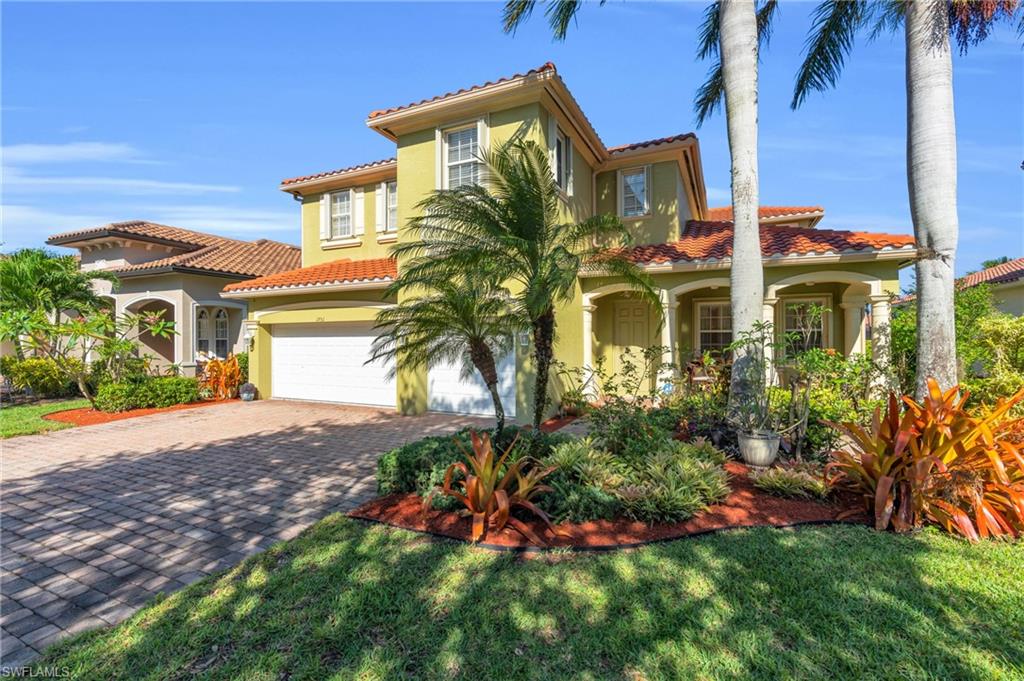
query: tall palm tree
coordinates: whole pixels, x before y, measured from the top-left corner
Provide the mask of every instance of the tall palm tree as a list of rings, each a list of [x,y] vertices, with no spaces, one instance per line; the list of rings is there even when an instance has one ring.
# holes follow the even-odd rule
[[[548,403],[548,384],[556,330],[555,309],[576,297],[578,276],[586,268],[596,268],[631,285],[660,312],[660,304],[648,276],[615,247],[628,244],[628,236],[621,222],[613,215],[597,215],[577,223],[565,222],[561,216],[561,194],[552,172],[547,151],[534,141],[514,137],[481,157],[486,167],[483,184],[436,191],[418,205],[422,215],[409,222],[418,239],[397,244],[392,252],[402,263],[402,274],[392,287],[394,293],[403,290],[415,292],[417,288],[435,289],[462,276],[485,277],[504,283],[511,291],[515,313],[531,331],[535,372],[533,424],[537,432]]]
[[[26,248],[0,258],[0,312],[9,320],[4,328],[17,329],[21,326],[16,320],[27,320],[31,314],[41,311],[49,315],[58,315],[65,310],[85,312],[103,307],[106,303],[93,289],[94,280],[110,280],[115,286],[120,282],[113,273],[102,271],[82,272],[77,261],[73,256],[55,255],[43,249]],[[3,340],[13,340],[18,358],[22,357],[21,333],[17,333],[12,337]]]
[[[903,25],[906,48],[907,135],[907,174],[911,213],[919,254],[915,264],[918,318],[916,391],[919,399],[926,394],[928,377],[934,377],[944,388],[958,382],[953,298],[955,277],[954,263],[958,239],[956,135],[953,104],[951,35],[963,50],[985,38],[996,21],[1014,19],[1020,7],[1018,0],[995,0],[987,3],[964,0],[890,0],[881,3],[862,0],[827,0],[817,6],[805,58],[798,73],[792,106],[797,109],[811,91],[821,91],[835,86],[858,31],[871,27],[873,36],[885,30],[894,31]]]
[[[371,349],[371,362],[383,358],[395,359],[404,366],[412,368],[429,367],[444,363],[462,361],[464,378],[470,376],[475,368],[483,380],[493,401],[498,434],[505,426],[505,411],[499,395],[496,357],[504,356],[512,347],[514,333],[520,326],[520,318],[512,312],[507,291],[478,276],[463,276],[439,283],[432,289],[417,297],[412,297],[378,314],[375,329],[380,333]],[[392,285],[392,294],[405,285],[400,279]]]
[[[758,8],[753,0],[719,0],[709,5],[699,36],[699,57],[715,60],[707,81],[700,89],[695,105],[699,126],[724,100],[731,157],[733,216],[734,222],[732,266],[730,272],[730,290],[733,332],[737,335],[754,330],[754,323],[762,319],[764,290],[758,214],[759,202],[757,144],[757,70],[759,47],[768,41],[772,17],[777,7],[777,0],[764,0]],[[563,40],[582,3],[574,0],[548,0],[546,14],[555,38]],[[754,357],[747,348],[735,352],[736,370],[732,374],[730,405],[735,406],[749,391],[747,367]],[[503,16],[505,32],[512,32],[531,16],[537,0],[508,0]]]

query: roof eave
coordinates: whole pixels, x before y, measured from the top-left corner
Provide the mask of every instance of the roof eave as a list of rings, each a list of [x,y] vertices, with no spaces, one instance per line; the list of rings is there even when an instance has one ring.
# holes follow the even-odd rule
[[[337,186],[388,178],[397,175],[397,160],[390,162],[331,175],[297,182],[286,183],[282,182],[279,186],[279,190],[289,193],[301,195],[304,191],[309,192],[319,191]]]
[[[302,285],[281,286],[265,288],[247,289],[232,291],[221,291],[221,296],[231,298],[250,298],[325,292],[382,289],[387,288],[394,280],[390,278],[366,281]]]
[[[74,244],[83,243],[100,239],[107,239],[111,238],[137,241],[184,249],[193,249],[203,248],[204,245],[193,242],[189,242],[137,234],[113,229],[105,229],[98,231],[79,234],[55,235],[50,237],[45,241],[49,245],[56,245],[73,247]]]

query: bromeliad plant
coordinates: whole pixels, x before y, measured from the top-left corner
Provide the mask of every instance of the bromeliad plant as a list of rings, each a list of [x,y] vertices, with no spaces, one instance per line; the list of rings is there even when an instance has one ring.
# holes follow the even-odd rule
[[[1024,530],[1024,448],[1011,437],[1022,421],[1009,418],[1008,413],[1024,399],[1024,388],[992,408],[973,415],[964,408],[970,395],[954,387],[943,393],[934,380],[928,380],[928,394],[920,404],[906,395],[902,400],[906,408],[901,414],[900,401],[891,394],[884,416],[876,409],[870,433],[854,423],[833,424],[852,440],[850,449],[833,452],[834,460],[825,467],[828,483],[860,493],[879,531],[891,527],[901,533],[918,527],[927,520],[974,541],[991,536],[1020,536]]]
[[[480,541],[490,528],[498,532],[508,525],[533,542],[542,545],[544,541],[524,523],[511,515],[512,510],[518,508],[530,511],[542,520],[552,532],[556,532],[547,514],[535,505],[533,499],[540,493],[551,491],[550,487],[540,482],[555,469],[539,467],[530,456],[505,464],[516,443],[515,439],[500,456],[496,456],[489,434],[470,431],[473,453],[463,451],[468,463],[456,462],[448,467],[440,493],[456,499],[464,505],[464,513],[472,517],[472,541]],[[424,503],[424,508],[429,508],[432,497],[428,496]],[[461,479],[453,480],[455,472],[461,473]]]

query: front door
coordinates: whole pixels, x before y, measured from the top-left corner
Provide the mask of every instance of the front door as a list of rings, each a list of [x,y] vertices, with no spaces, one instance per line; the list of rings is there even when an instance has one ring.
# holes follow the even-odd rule
[[[615,301],[614,312],[615,316],[614,335],[614,355],[612,366],[617,373],[621,373],[623,352],[630,351],[630,361],[640,369],[644,366],[643,351],[651,345],[650,330],[650,318],[648,305],[644,302],[632,300]]]

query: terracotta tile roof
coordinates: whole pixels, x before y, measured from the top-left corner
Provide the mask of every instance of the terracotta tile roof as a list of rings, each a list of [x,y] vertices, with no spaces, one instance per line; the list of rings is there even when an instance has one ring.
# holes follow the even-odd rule
[[[786,217],[796,217],[824,213],[824,208],[820,206],[759,206],[759,219],[768,219]],[[708,221],[731,221],[733,214],[732,206],[707,208],[707,217]]]
[[[185,250],[159,259],[125,266],[114,271],[119,274],[141,274],[163,269],[197,271],[251,277],[259,277],[301,265],[301,248],[292,245],[265,239],[250,242],[144,221],[129,221],[54,235],[46,241],[51,244],[74,243],[92,238],[117,237],[158,241]]]
[[[230,293],[307,288],[319,286],[376,282],[387,283],[394,280],[397,275],[396,261],[391,258],[352,260],[346,258],[311,266],[294,269],[251,280],[231,284],[225,287],[224,291]]]
[[[54,244],[85,239],[92,237],[112,236],[139,237],[146,239],[175,242],[185,245],[211,245],[225,240],[225,238],[214,235],[156,223],[137,220],[111,223],[102,226],[70,231],[51,236],[47,239],[47,243]]]
[[[612,154],[659,145],[696,138],[695,134],[691,132],[667,137],[611,147],[607,149]]]
[[[282,186],[340,175],[352,172],[385,166],[389,164],[395,164],[398,160],[392,156],[392,158],[384,159],[335,170],[321,172],[309,175],[290,178],[281,181]]]
[[[829,230],[811,230],[802,228],[762,225],[760,229],[762,251],[765,258],[775,258],[791,255],[838,254],[910,248],[914,245],[913,236],[905,235]],[[719,261],[731,257],[733,229],[732,222],[689,221],[679,240],[669,243],[638,246],[630,249],[630,259],[640,264],[663,264],[676,262]]]
[[[506,77],[465,88],[404,105],[372,111],[367,118],[371,119],[426,104],[463,94],[476,91],[502,83],[549,71],[556,71],[555,65],[551,62],[547,62],[541,66],[523,73],[519,73]]]
[[[958,285],[965,287],[971,287],[982,283],[999,284],[1024,279],[1024,256],[965,276],[958,280]]]

